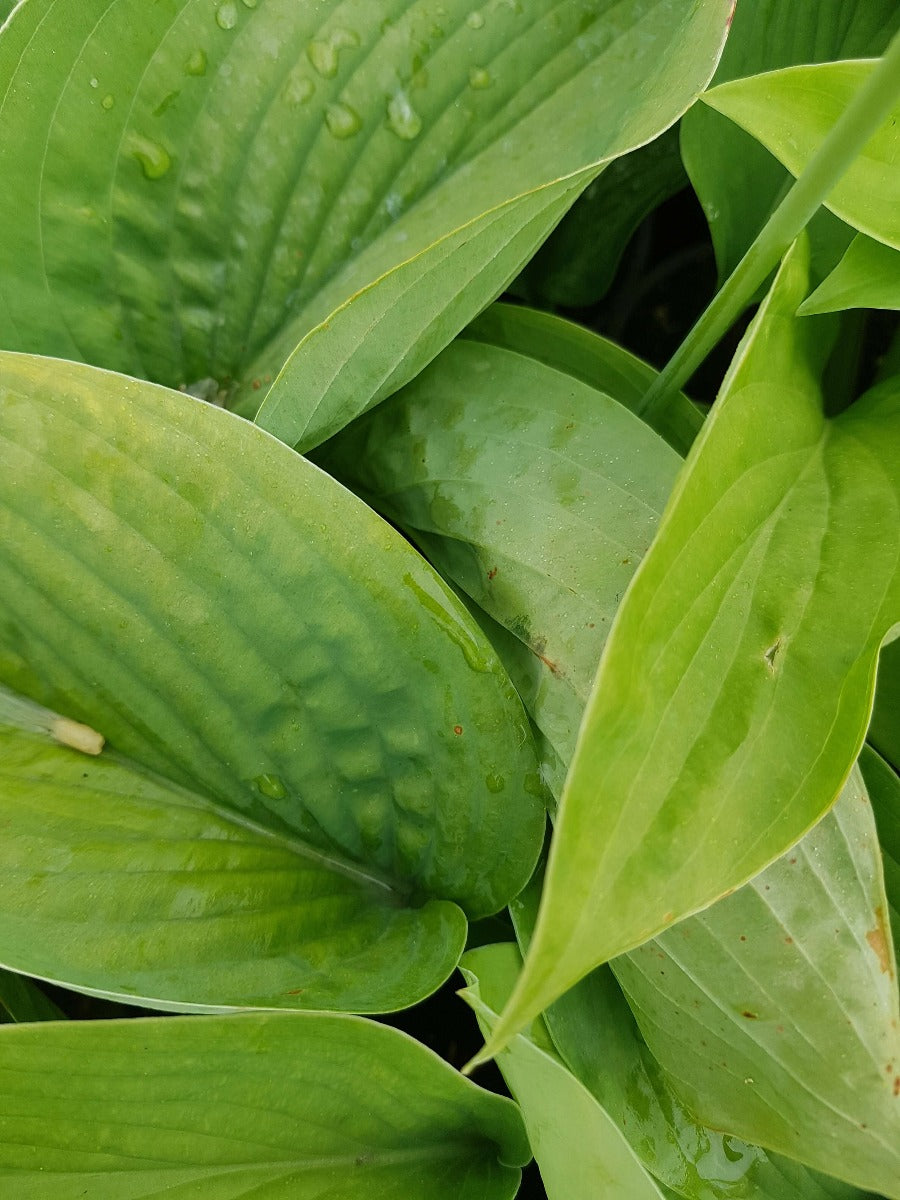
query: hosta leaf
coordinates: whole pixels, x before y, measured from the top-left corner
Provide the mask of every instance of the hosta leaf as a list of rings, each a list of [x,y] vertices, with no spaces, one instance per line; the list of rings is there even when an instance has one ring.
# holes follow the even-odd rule
[[[725,83],[704,94],[704,102],[736,122],[764,144],[794,175],[798,175],[860,87],[870,76],[877,60],[855,60],[787,68]],[[900,106],[890,115],[844,173],[824,203],[829,209],[858,230],[896,249],[900,249],[900,183],[894,165],[900,156]]]
[[[877,650],[900,615],[900,549],[895,535],[900,507],[900,390],[889,381],[831,420],[824,416],[817,371],[828,348],[828,318],[795,318],[808,282],[802,241],[787,260],[735,359],[719,400],[690,453],[654,543],[628,590],[606,646],[565,791],[550,857],[542,910],[519,988],[496,1035],[496,1046],[594,966],[636,946],[745,881],[794,843],[828,808],[860,749],[871,709]]]
[[[804,315],[837,311],[852,308],[900,309],[900,251],[859,233],[837,266],[804,302],[799,311]]]
[[[340,862],[281,832],[236,819],[235,815],[110,754],[94,759],[31,734],[0,728],[0,811],[4,836],[0,842],[0,960],[38,977],[63,981],[81,991],[175,1011],[251,1007],[384,1011],[418,1000],[451,972],[465,941],[465,921],[457,906],[439,901],[413,907],[360,867]]]
[[[246,421],[194,399],[77,364],[6,354],[0,363],[0,683],[103,734],[114,751],[212,804],[218,817],[297,844],[298,850],[387,886],[398,904],[416,906],[428,898],[453,900],[474,917],[498,909],[527,881],[540,845],[544,814],[525,714],[494,652],[460,603],[401,537],[325,474]],[[48,869],[65,871],[66,855],[51,855]],[[380,1004],[373,976],[371,1008]],[[390,1007],[404,1001],[391,989]]]
[[[362,409],[385,383],[383,346],[391,359],[388,373],[417,370],[416,341],[431,355],[504,286],[603,162],[655,136],[682,113],[710,78],[724,34],[729,0],[491,0],[477,7],[459,0],[327,0],[311,5],[288,0],[177,0],[148,7],[143,0],[25,0],[0,37],[0,172],[7,185],[7,216],[0,239],[0,346],[74,358],[229,399],[249,413],[302,339],[338,309],[338,349]],[[384,276],[388,294],[446,274],[467,273],[462,292],[431,307],[424,332],[415,309],[400,305],[393,322],[374,284]],[[348,358],[342,305],[359,293],[376,345]],[[323,404],[302,352],[285,379],[311,414]],[[337,399],[321,410],[322,430],[342,412]]]
[[[876,750],[893,765],[895,770],[900,771],[900,638],[885,646],[882,650],[879,660],[875,699],[871,722],[867,737]]]
[[[859,761],[873,808],[882,854],[885,888],[890,916],[890,928],[893,938],[896,959],[900,959],[900,778],[883,759],[869,747],[864,747]]]
[[[646,1166],[670,1192],[694,1200],[837,1200],[863,1200],[865,1194],[850,1185],[810,1170],[800,1163],[747,1142],[699,1122],[648,1049],[612,972],[604,965],[589,974],[546,1010],[542,1018],[562,1059],[616,1122]],[[529,944],[538,910],[540,887],[536,877],[511,906],[516,932],[524,949]],[[716,906],[707,911],[711,918],[719,911]]]
[[[0,1023],[15,1022],[29,1022],[61,1019],[63,1015],[54,1003],[30,980],[23,976],[0,970]]]
[[[788,5],[779,0],[740,0],[726,46],[714,78],[715,84],[797,64],[880,55],[900,25],[900,12],[894,0],[794,0]],[[764,223],[790,181],[789,173],[762,145],[734,123],[701,103],[685,114],[680,127],[683,161],[709,221],[721,280],[730,274]],[[815,279],[830,271],[846,248],[852,231],[823,209],[810,225],[813,251],[812,274]]]
[[[518,1101],[549,1200],[593,1200],[602,1195],[605,1200],[661,1200],[664,1194],[642,1165],[620,1130],[591,1093],[573,1076],[558,1057],[539,1017],[527,1035],[519,1035],[497,1060],[512,1093]],[[511,991],[522,960],[515,946],[509,943],[486,946],[465,954],[460,967],[469,986],[461,994],[473,1010],[484,1033],[490,1032]]]
[[[507,309],[470,328],[409,386],[323,447],[317,459],[412,535],[438,569],[533,652],[536,675],[529,711],[560,757],[569,761],[600,653],[619,600],[653,536],[681,460],[671,447],[616,399],[581,379],[577,363],[565,371],[567,323]],[[591,335],[584,335],[596,358],[607,353],[609,384],[629,395],[613,371],[632,368],[645,387],[646,375],[635,360]]]
[[[317,1014],[250,1014],[224,1018],[175,1018],[4,1027],[0,1032],[0,1179],[15,1200],[70,1200],[90,1195],[91,1200],[236,1200],[253,1195],[272,1200],[364,1200],[511,1200],[530,1152],[518,1112],[511,1102],[472,1085],[425,1048],[397,1031],[359,1018]]]
[[[801,843],[730,898],[613,964],[653,1053],[700,1118],[889,1197],[900,1197],[900,1022],[896,972],[875,825],[861,776],[855,770],[836,805]]]

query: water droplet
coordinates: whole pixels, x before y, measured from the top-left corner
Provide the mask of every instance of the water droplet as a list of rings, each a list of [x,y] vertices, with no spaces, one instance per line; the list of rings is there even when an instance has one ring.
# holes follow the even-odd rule
[[[387,111],[389,126],[397,136],[404,140],[414,140],[422,130],[422,119],[412,106],[406,93],[401,91],[396,94],[389,103]]]
[[[504,790],[505,786],[505,778],[496,774],[488,774],[485,781],[487,787],[490,792],[496,794]]]
[[[346,139],[356,134],[362,126],[362,121],[358,113],[348,105],[339,102],[329,105],[325,113],[325,122],[332,135],[340,139]]]
[[[180,89],[167,94],[160,103],[153,111],[154,117],[161,117],[176,101],[180,95]]]
[[[477,90],[483,90],[489,88],[492,84],[493,80],[490,74],[486,69],[478,67],[474,67],[469,70],[469,75],[468,75],[470,87]]]
[[[466,22],[470,29],[477,30],[483,28],[485,22],[485,18],[481,12],[476,10],[471,12],[468,16]]]
[[[259,0],[242,0],[244,6],[250,9],[256,9]]]
[[[277,775],[269,774],[262,774],[254,779],[255,784],[260,793],[272,799],[277,800],[284,799],[287,795],[287,790],[283,782]]]
[[[171,166],[171,159],[169,154],[161,144],[136,134],[132,140],[134,158],[138,161],[146,178],[150,180],[155,180],[160,178],[168,172]]]
[[[101,106],[104,110],[108,111],[112,109],[115,102],[113,94],[106,94],[101,101]]]
[[[293,105],[305,104],[315,93],[315,84],[307,77],[293,72],[288,79],[284,91],[284,100]]]
[[[185,65],[186,74],[193,76],[205,76],[207,69],[208,61],[206,53],[201,49],[197,49],[191,53]]]
[[[312,41],[307,48],[307,57],[318,74],[325,78],[332,78],[337,74],[341,49],[350,49],[359,45],[359,37],[352,31],[337,27],[326,40]]]
[[[99,80],[95,77],[90,78],[90,87],[95,90],[99,85]]]
[[[233,29],[236,25],[238,21],[238,12],[237,5],[231,0],[226,0],[216,9],[216,22],[220,28],[227,31]]]

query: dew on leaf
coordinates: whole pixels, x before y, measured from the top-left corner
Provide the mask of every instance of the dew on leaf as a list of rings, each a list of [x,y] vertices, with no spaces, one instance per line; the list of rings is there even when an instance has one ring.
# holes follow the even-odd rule
[[[351,106],[338,102],[328,106],[325,113],[326,126],[331,134],[339,139],[347,139],[355,135],[361,129],[362,121],[358,113]]]
[[[171,166],[171,158],[164,146],[157,142],[136,134],[133,139],[133,156],[139,163],[146,178],[150,180],[155,180],[164,176],[169,170]]]
[[[90,88],[96,89],[99,85],[99,80],[95,77],[90,78]]]
[[[483,14],[479,11],[471,11],[466,20],[466,23],[471,29],[476,30],[483,28],[485,21]]]
[[[201,49],[196,49],[189,57],[185,65],[185,70],[188,75],[197,77],[204,76],[207,70],[208,61],[206,53]]]
[[[238,20],[238,12],[237,5],[231,0],[226,0],[217,7],[215,18],[217,23],[220,28],[227,31],[235,28]]]
[[[278,800],[284,799],[287,795],[287,790],[282,780],[277,775],[265,773],[258,776],[253,780],[260,793],[271,799]]]
[[[113,94],[106,94],[101,101],[101,106],[104,110],[108,111],[113,108],[115,101]]]
[[[307,48],[307,56],[314,69],[324,78],[332,78],[338,73],[339,57],[341,49],[349,49],[359,45],[359,38],[354,32],[341,28],[334,30],[327,39],[312,41]]]
[[[245,7],[249,9],[256,9],[259,0],[242,0]]]
[[[468,78],[470,87],[476,90],[483,90],[489,88],[492,84],[493,80],[490,74],[486,69],[478,67],[474,67],[469,70]]]
[[[420,116],[412,106],[406,93],[401,91],[396,94],[390,101],[388,105],[388,123],[393,132],[403,140],[414,140],[422,130],[422,120]]]
[[[498,774],[488,774],[485,781],[488,789],[492,794],[497,794],[504,790],[505,786],[505,781],[504,777]]]
[[[305,103],[315,94],[315,85],[307,76],[292,73],[287,82],[284,91],[284,97],[287,102],[293,105],[300,105]]]

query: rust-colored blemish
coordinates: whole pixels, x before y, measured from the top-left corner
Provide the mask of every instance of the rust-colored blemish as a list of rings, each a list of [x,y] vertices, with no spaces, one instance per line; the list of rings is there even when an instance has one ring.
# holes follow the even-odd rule
[[[463,732],[463,729],[461,725],[456,725],[453,727],[453,731],[456,736],[461,736]]]
[[[537,656],[544,665],[550,670],[553,675],[558,676],[562,676],[562,670],[557,662],[538,652]]]
[[[252,386],[253,390],[259,390],[261,386],[261,381],[258,379],[254,379],[252,382]]]
[[[790,935],[786,935],[784,939],[785,943],[790,945],[793,944],[793,939]]]
[[[900,1097],[900,1075],[896,1075],[894,1079],[893,1088],[893,1093],[894,1097]]]
[[[758,1019],[758,1014],[755,1013],[749,1010],[744,1010],[741,1015],[747,1019],[754,1020]]]
[[[300,995],[306,990],[303,988],[299,988],[290,990],[283,994],[289,996],[295,996]]]
[[[492,581],[496,576],[498,572],[498,568],[496,566],[487,572],[487,578]]]
[[[876,921],[876,926],[866,934],[866,941],[878,958],[881,971],[887,974],[893,974],[892,969],[884,910],[882,906],[878,906],[875,911]]]

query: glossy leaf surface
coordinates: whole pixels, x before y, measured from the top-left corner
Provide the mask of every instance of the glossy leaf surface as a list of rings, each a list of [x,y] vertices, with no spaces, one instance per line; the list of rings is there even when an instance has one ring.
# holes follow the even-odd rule
[[[641,1164],[622,1132],[594,1097],[563,1065],[538,1017],[527,1035],[517,1036],[497,1062],[514,1097],[518,1101],[549,1200],[632,1200],[663,1200],[663,1192]],[[515,945],[507,943],[485,946],[465,954],[460,967],[469,986],[460,994],[474,1011],[484,1034],[488,1034],[509,996],[522,961]]]
[[[433,353],[502,288],[604,161],[652,138],[681,114],[710,78],[725,31],[728,0],[590,0],[469,3],[431,0],[324,0],[314,5],[288,0],[179,0],[147,7],[143,0],[26,0],[0,38],[0,172],[11,189],[0,247],[0,346],[88,361],[167,384],[225,396],[249,413],[304,336],[355,295],[400,267],[402,281],[447,270],[448,237],[470,275],[462,294],[437,305],[424,346]],[[422,333],[401,308],[397,328],[382,319],[372,331],[376,364],[364,352],[352,362],[352,382],[363,408],[382,384],[380,345],[403,360]],[[321,400],[304,382],[297,400],[317,409]],[[477,236],[467,259],[465,228]],[[523,199],[518,217],[507,207]]]
[[[900,251],[859,233],[837,266],[802,305],[799,311],[805,315],[837,311],[850,308],[900,309]]]
[[[698,1117],[888,1197],[900,1197],[900,1020],[896,970],[874,820],[861,775],[855,770],[833,810],[793,849],[735,894],[613,964],[651,1049]]]
[[[604,965],[589,974],[546,1010],[542,1019],[562,1060],[603,1106],[630,1141],[642,1161],[668,1191],[695,1200],[857,1200],[869,1194],[833,1178],[820,1175],[797,1162],[699,1122],[648,1049],[612,971]],[[540,897],[538,882],[534,879],[510,907],[522,949],[527,948],[532,935]],[[706,914],[714,920],[719,906],[712,907]],[[683,923],[686,929],[697,917]]]
[[[874,60],[859,60],[792,67],[722,84],[703,95],[704,102],[740,125],[766,146],[795,176],[800,174],[807,162],[874,68]],[[900,181],[895,166],[900,157],[900,111],[899,105],[856,157],[825,201],[826,206],[851,226],[895,249],[900,249]]]
[[[779,0],[739,0],[723,55],[714,78],[714,84],[799,64],[880,55],[900,25],[900,12],[894,0],[794,0],[788,5]],[[696,104],[681,121],[681,144],[684,163],[706,214],[714,244],[720,279],[724,280],[736,266],[790,182],[789,173],[758,141],[719,113],[702,104]],[[809,226],[813,245],[812,277],[821,278],[837,263],[849,242],[851,231],[824,209],[819,212]]]
[[[352,1200],[512,1200],[530,1151],[515,1105],[470,1084],[428,1050],[394,1030],[358,1018],[316,1014],[249,1014],[230,1018],[182,1018],[4,1027],[0,1032],[0,1184],[19,1200],[75,1200],[88,1194],[93,1200],[234,1200],[252,1195],[272,1200],[320,1200],[337,1195]]]
[[[824,417],[818,374],[828,346],[827,318],[795,318],[808,281],[801,244],[789,257],[742,345],[719,399],[688,459],[652,547],[623,601],[607,643],[562,802],[549,864],[543,907],[522,980],[497,1039],[498,1043],[593,967],[640,944],[748,879],[798,839],[831,804],[861,746],[871,707],[876,661],[881,642],[900,617],[900,553],[894,533],[900,512],[900,391],[888,382],[833,419]]]
[[[386,887],[400,904],[418,904],[430,897],[456,901],[472,916],[496,910],[525,883],[537,854],[544,822],[535,762],[524,712],[495,654],[459,602],[401,537],[327,476],[252,425],[199,401],[87,367],[5,354],[0,395],[2,551],[0,683],[101,732],[115,751],[230,813]]]

